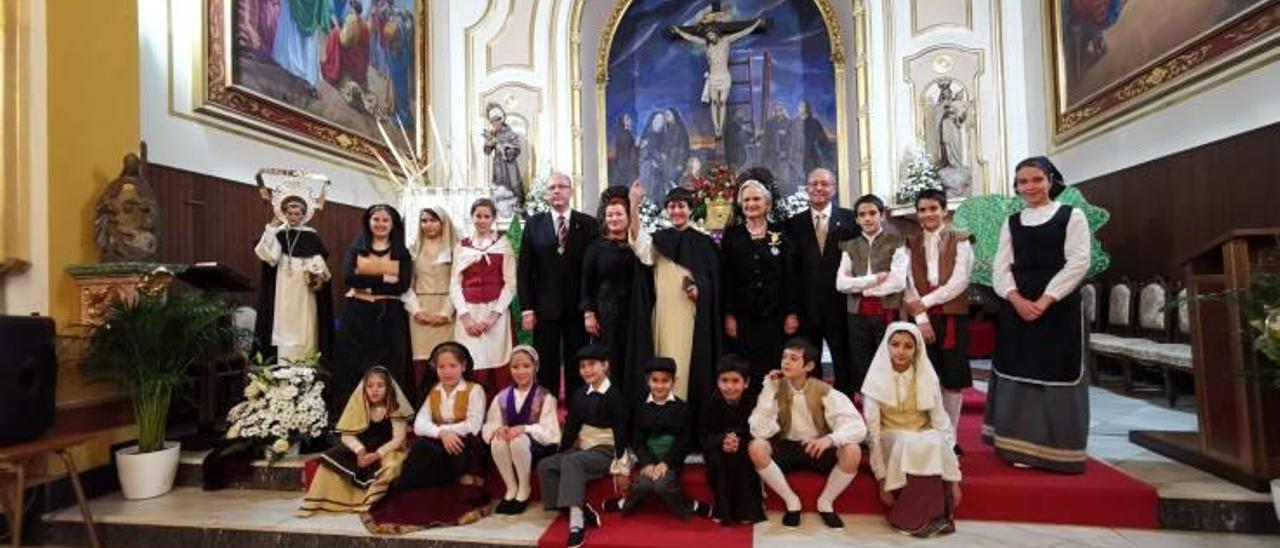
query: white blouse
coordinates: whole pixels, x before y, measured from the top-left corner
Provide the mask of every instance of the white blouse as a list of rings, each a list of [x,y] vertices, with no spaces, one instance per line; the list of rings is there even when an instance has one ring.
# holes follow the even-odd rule
[[[446,392],[441,384],[437,383],[432,392],[441,392],[440,411],[444,418],[461,421],[448,424],[436,424],[432,415],[429,400],[425,400],[415,419],[414,426],[414,434],[421,437],[438,438],[445,432],[451,432],[459,436],[476,434],[481,430],[485,409],[485,396],[483,388],[479,385],[462,380],[453,391]],[[468,392],[466,417],[453,417],[456,399],[463,390]]]
[[[560,443],[561,437],[561,431],[557,415],[557,399],[548,392],[544,392],[544,398],[537,422],[523,426],[526,433],[531,437],[533,441],[541,445],[552,445]],[[494,435],[500,427],[505,426],[499,400],[503,392],[499,392],[489,406],[486,418],[481,430],[481,436],[484,441],[492,443]],[[523,391],[515,389],[515,403],[516,409],[522,407],[529,394],[530,390]]]
[[[787,438],[794,441],[804,441],[819,437],[817,429],[807,407],[802,391],[797,391],[784,379],[765,381],[755,407],[748,420],[752,437],[759,439],[768,439],[779,433],[780,429],[778,418],[779,410],[775,394],[781,385],[786,384],[786,388],[794,391],[791,412],[791,428]],[[865,439],[867,430],[863,419],[847,396],[832,387],[822,400],[826,421],[832,431],[829,436],[837,447],[859,443]]]
[[[938,287],[940,279],[941,241],[940,230],[935,232],[924,231],[924,246],[928,284],[937,287],[934,291],[922,296],[918,295],[910,268],[908,271],[907,300],[920,300],[926,310],[950,301],[968,290],[974,257],[972,247],[968,240],[957,242],[955,261],[951,276],[944,284]],[[914,318],[917,324],[928,323],[927,312],[923,312]],[[910,250],[906,249],[909,259],[915,259],[910,256]]]
[[[1073,208],[1068,224],[1064,246],[1064,253],[1066,260],[1064,267],[1053,276],[1046,287],[1044,293],[1059,301],[1071,293],[1081,282],[1087,273],[1090,263],[1090,236],[1087,219],[1081,209]],[[1010,292],[1017,289],[1012,272],[1014,257],[1008,219],[1001,228],[998,247],[993,266],[993,288],[1000,297],[1007,299]],[[1051,219],[1062,205],[1057,200],[1043,206],[1029,207],[1019,213],[1021,222],[1025,226],[1030,227],[1042,225]]]
[[[907,284],[907,273],[910,264],[909,256],[905,247],[898,247],[893,253],[888,277],[882,282],[878,282],[876,273],[871,271],[870,256],[868,256],[867,274],[860,276],[854,276],[852,262],[847,253],[841,253],[841,261],[836,275],[835,284],[836,290],[842,293],[849,294],[857,293],[867,297],[879,297],[889,295],[903,291]],[[864,233],[861,237],[867,239],[869,248],[873,243],[875,239],[885,233],[883,229],[874,236],[868,236]]]

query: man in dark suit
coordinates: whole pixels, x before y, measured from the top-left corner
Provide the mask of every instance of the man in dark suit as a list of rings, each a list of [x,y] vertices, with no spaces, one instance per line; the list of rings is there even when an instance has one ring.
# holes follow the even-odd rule
[[[583,318],[578,309],[584,253],[589,243],[597,237],[598,226],[595,218],[570,208],[572,185],[570,178],[562,173],[553,173],[548,180],[547,193],[552,210],[532,216],[525,227],[518,261],[518,293],[522,309],[522,328],[534,332],[534,345],[541,358],[537,381],[559,397],[561,371],[563,366],[566,393],[570,393],[583,383],[575,368],[562,357],[571,356],[587,342]]]
[[[855,237],[859,231],[853,211],[837,207],[831,202],[837,188],[834,172],[819,167],[808,174],[805,188],[810,200],[811,208],[786,220],[786,231],[795,248],[796,272],[801,273],[798,281],[800,296],[799,333],[820,349],[824,340],[830,349],[833,364],[834,386],[844,394],[853,394],[856,389],[853,385],[847,324],[846,296],[836,291],[835,280],[842,253],[839,247],[840,242]]]

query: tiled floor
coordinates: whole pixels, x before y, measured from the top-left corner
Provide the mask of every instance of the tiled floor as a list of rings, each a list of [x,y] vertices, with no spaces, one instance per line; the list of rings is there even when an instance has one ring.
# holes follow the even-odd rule
[[[827,531],[812,514],[806,515],[803,526],[796,530],[783,529],[776,514],[771,514],[770,521],[755,527],[755,546],[766,548],[841,546],[892,546],[937,545],[1011,548],[1059,546],[1135,547],[1139,546],[1239,548],[1280,546],[1280,537],[1190,533],[974,521],[959,522],[956,534],[942,541],[917,540],[902,536],[888,528],[881,516],[845,515],[846,527],[843,531]],[[144,501],[127,502],[115,495],[93,501],[95,519],[102,523],[164,523],[181,526],[212,528],[227,527],[266,531],[345,536],[369,536],[357,518],[350,515],[320,515],[306,519],[296,518],[293,513],[300,498],[300,493],[269,491],[223,491],[206,493],[194,488],[181,488],[163,497]],[[488,518],[471,525],[417,532],[407,538],[443,541],[482,541],[512,545],[533,545],[555,514],[530,509],[524,516]],[[54,520],[79,522],[79,512],[71,508],[58,513]]]

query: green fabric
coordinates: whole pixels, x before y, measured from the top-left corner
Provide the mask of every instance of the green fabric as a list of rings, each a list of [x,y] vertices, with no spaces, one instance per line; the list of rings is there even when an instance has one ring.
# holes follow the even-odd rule
[[[520,216],[516,214],[511,221],[506,233],[508,239],[518,261],[523,235],[523,224]],[[522,329],[522,323],[518,320],[515,325],[516,327],[515,337],[518,344],[522,344],[533,345],[533,332]],[[522,305],[517,295],[512,301],[510,308],[511,317],[519,319],[522,315]]]
[[[328,27],[331,17],[331,0],[289,0],[290,14],[300,34],[306,37],[310,36]]]
[[[954,229],[969,232],[973,235],[974,264],[971,273],[971,282],[988,286],[992,285],[992,267],[997,251],[1001,229],[1007,218],[1025,208],[1025,202],[1016,196],[984,195],[966,199],[954,214]],[[1088,203],[1083,194],[1073,187],[1069,187],[1056,199],[1062,203],[1082,210],[1088,222],[1091,242],[1091,263],[1086,277],[1092,277],[1106,270],[1110,263],[1110,257],[1096,236],[1097,231],[1109,221],[1109,214],[1106,210]]]
[[[646,445],[652,454],[657,458],[663,458],[673,447],[675,440],[674,435],[668,434],[649,436],[646,440]]]

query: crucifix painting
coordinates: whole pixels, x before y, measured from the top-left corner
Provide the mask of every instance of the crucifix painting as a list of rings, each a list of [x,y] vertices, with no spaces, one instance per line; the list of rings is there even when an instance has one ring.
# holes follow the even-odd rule
[[[701,97],[701,102],[710,104],[711,116],[715,138],[719,140],[723,138],[723,127],[732,84],[732,76],[729,70],[730,50],[732,43],[764,27],[765,19],[757,18],[751,21],[728,21],[728,13],[723,11],[718,2],[713,2],[710,11],[704,14],[698,24],[684,27],[673,25],[668,28],[670,32],[690,42],[705,47],[708,65]]]

